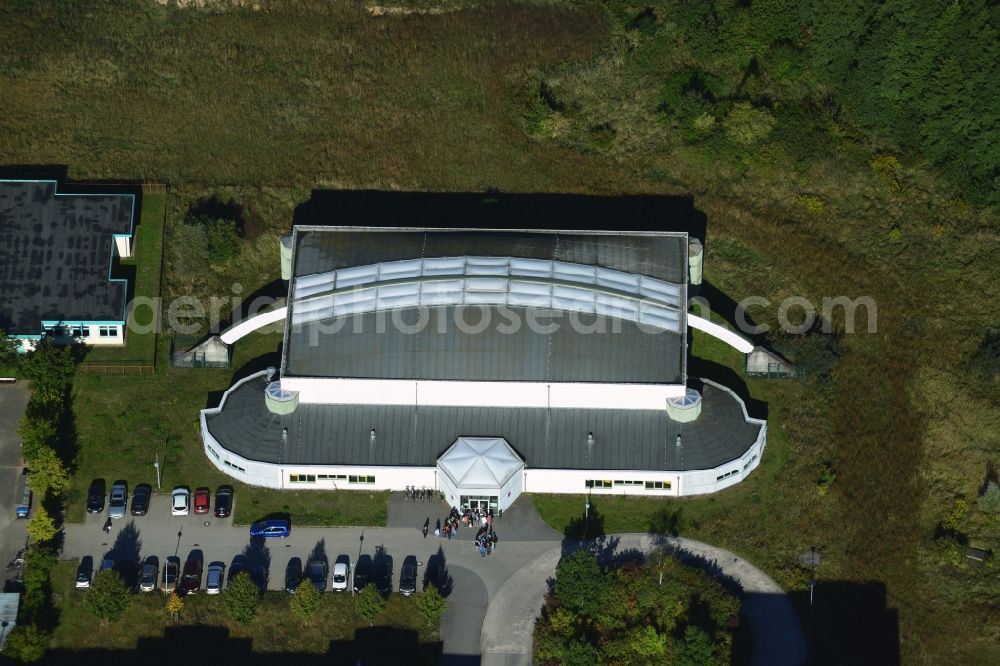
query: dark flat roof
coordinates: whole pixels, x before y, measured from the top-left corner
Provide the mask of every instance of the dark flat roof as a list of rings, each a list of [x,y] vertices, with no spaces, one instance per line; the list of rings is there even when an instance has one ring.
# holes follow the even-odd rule
[[[224,447],[245,458],[270,463],[332,465],[433,466],[439,456],[461,436],[497,436],[505,438],[531,468],[646,470],[681,471],[713,468],[738,458],[756,441],[761,425],[746,422],[740,404],[729,393],[710,385],[704,385],[702,413],[695,423],[682,424],[672,421],[663,410],[609,410],[363,405],[300,405],[294,413],[283,417],[272,414],[264,403],[264,378],[254,378],[229,392],[220,413],[207,415],[208,430]],[[282,452],[282,428],[288,428],[288,448]],[[592,432],[596,442],[588,451],[587,434]],[[369,441],[372,428],[377,430],[375,445]],[[676,447],[676,435],[682,434],[682,448]]]
[[[41,333],[41,320],[70,321],[119,321],[123,319],[127,284],[123,281],[111,281],[109,277],[115,234],[131,234],[133,229],[134,194],[58,194],[55,181],[0,181],[0,326],[10,334],[32,335]]]
[[[424,326],[414,333],[401,332],[393,325],[393,317],[407,325],[416,325],[421,315],[415,308],[342,317],[335,332],[331,320],[291,327],[287,335],[288,352],[283,373],[288,376],[319,377],[350,377],[392,379],[571,382],[682,383],[683,340],[678,333],[642,329],[633,322],[608,318],[602,320],[604,332],[587,333],[583,326],[595,324],[596,316],[535,310],[531,313],[538,325],[529,325],[526,308],[507,308],[507,316],[488,308],[489,324],[482,330],[456,325],[456,307],[429,307]],[[476,326],[482,315],[477,309],[463,314],[466,323]],[[521,323],[515,332],[503,326],[516,316]]]

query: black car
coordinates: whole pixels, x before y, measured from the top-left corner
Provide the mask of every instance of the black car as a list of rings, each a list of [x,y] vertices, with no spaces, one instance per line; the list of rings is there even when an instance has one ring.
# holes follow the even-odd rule
[[[370,555],[361,555],[354,568],[353,583],[354,591],[359,592],[370,582],[373,563]]]
[[[302,580],[302,563],[301,559],[297,557],[292,557],[286,568],[285,577],[285,591],[289,593],[294,593],[298,587]]]
[[[106,484],[104,479],[94,479],[90,485],[88,492],[86,508],[88,513],[100,513],[104,511],[106,498]]]
[[[214,516],[221,518],[225,518],[230,516],[232,511],[234,494],[232,487],[228,486],[221,486],[217,488],[215,500],[215,507]]]
[[[377,564],[373,581],[379,593],[386,595],[390,594],[392,590],[392,563],[388,558],[380,560]]]
[[[327,580],[328,566],[326,561],[322,559],[314,559],[309,561],[307,568],[307,574],[309,579],[319,592],[325,592],[327,585]]]
[[[406,557],[401,568],[400,573],[399,592],[405,596],[410,596],[416,592],[417,580],[417,561],[416,557],[411,555]]]
[[[134,487],[131,505],[131,514],[135,516],[144,516],[148,512],[151,495],[151,486],[148,484],[140,484]]]

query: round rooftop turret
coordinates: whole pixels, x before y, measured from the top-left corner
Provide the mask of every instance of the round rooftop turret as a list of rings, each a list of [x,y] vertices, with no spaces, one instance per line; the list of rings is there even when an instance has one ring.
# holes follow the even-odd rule
[[[696,389],[687,387],[684,395],[667,399],[667,411],[670,418],[676,422],[685,423],[696,420],[700,414],[702,402],[702,396]]]
[[[270,412],[278,415],[285,415],[294,412],[298,405],[299,401],[299,396],[298,392],[290,391],[282,387],[280,380],[269,382],[265,389],[265,402],[267,407]]]

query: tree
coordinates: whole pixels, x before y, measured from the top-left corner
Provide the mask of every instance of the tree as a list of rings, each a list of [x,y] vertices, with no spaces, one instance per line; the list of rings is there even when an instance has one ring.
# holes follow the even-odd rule
[[[356,600],[356,610],[359,616],[368,622],[372,627],[374,619],[385,609],[385,600],[378,592],[373,584],[367,584],[361,591]]]
[[[584,550],[579,550],[568,557],[562,559],[557,566],[555,590],[561,605],[573,612],[590,617],[594,617],[601,599],[604,585],[604,576],[594,555]]]
[[[447,602],[438,591],[436,586],[430,584],[424,592],[417,596],[416,603],[418,609],[424,618],[432,625],[438,625],[448,606]]]
[[[41,446],[34,452],[35,456],[28,461],[29,467],[28,472],[29,482],[34,493],[41,498],[45,497],[50,491],[55,494],[61,493],[69,485],[69,474],[63,462],[56,452],[50,446]]]
[[[766,109],[756,108],[748,103],[742,102],[734,105],[730,113],[722,123],[728,137],[737,144],[747,147],[759,142],[769,136],[775,125],[775,119]]]
[[[1000,485],[995,481],[990,480],[985,489],[978,499],[979,506],[982,511],[988,513],[1000,513]]]
[[[18,344],[16,340],[9,337],[4,329],[0,328],[0,365],[16,365],[19,359]]]
[[[292,613],[297,617],[304,621],[308,621],[318,608],[321,600],[321,594],[316,588],[310,580],[303,580],[290,598],[290,608]]]
[[[673,663],[677,666],[709,666],[717,663],[713,642],[709,634],[697,626],[689,625],[685,631],[683,640],[678,643]]]
[[[11,659],[24,663],[30,663],[38,661],[43,658],[47,650],[50,638],[49,634],[35,625],[29,624],[19,624],[7,635],[5,644],[3,648],[3,654]]]
[[[17,431],[22,443],[22,452],[26,460],[30,461],[34,459],[41,447],[49,447],[56,438],[58,430],[56,421],[47,415],[36,414],[37,410],[29,410],[21,419],[18,425]]]
[[[44,338],[24,360],[22,373],[27,380],[31,382],[33,398],[47,404],[62,402],[77,370],[71,347],[57,345]]]
[[[576,640],[569,643],[564,650],[561,661],[564,666],[592,666],[598,662],[597,651],[595,647],[589,643],[582,641]]]
[[[247,625],[253,620],[259,603],[260,595],[259,589],[247,572],[241,571],[231,581],[225,593],[225,604],[231,618],[241,625]]]
[[[118,620],[129,605],[132,598],[119,573],[113,569],[105,569],[97,574],[90,589],[84,598],[83,603],[86,609],[105,623]]]
[[[183,609],[184,603],[183,599],[178,595],[176,591],[174,591],[167,597],[166,604],[166,610],[171,619],[176,622],[180,614]]]
[[[49,541],[54,538],[58,530],[52,518],[43,506],[39,505],[26,527],[29,536],[34,543],[44,543]]]

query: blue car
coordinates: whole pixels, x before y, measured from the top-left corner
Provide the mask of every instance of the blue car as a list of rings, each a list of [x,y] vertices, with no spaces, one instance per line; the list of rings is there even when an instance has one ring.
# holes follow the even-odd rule
[[[289,521],[278,519],[260,521],[253,523],[250,529],[250,537],[279,537],[284,538],[290,535],[290,526]]]

